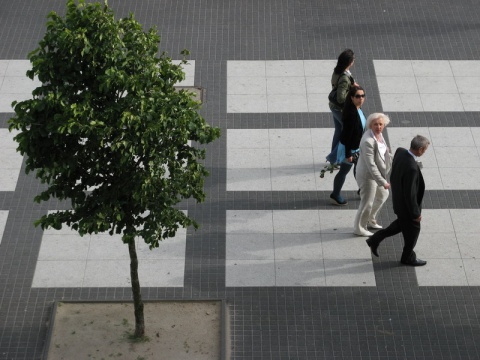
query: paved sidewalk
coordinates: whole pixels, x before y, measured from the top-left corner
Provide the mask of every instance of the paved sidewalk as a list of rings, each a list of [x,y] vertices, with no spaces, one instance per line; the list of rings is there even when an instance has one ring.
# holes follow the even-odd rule
[[[110,4],[120,17],[132,12],[145,27],[157,26],[162,37],[161,49],[177,60],[185,47],[192,53],[182,86],[201,86],[206,90],[202,113],[209,123],[222,128],[222,137],[208,147],[206,162],[211,174],[206,183],[207,201],[203,204],[183,203],[184,210],[201,224],[200,230],[184,229],[152,252],[139,240],[140,276],[144,299],[227,299],[230,315],[232,359],[431,359],[479,359],[480,324],[480,121],[480,9],[467,0],[427,2],[409,0],[391,4],[370,0],[359,2],[321,2],[309,0],[199,1],[192,0],[137,2],[117,0]],[[118,238],[102,235],[81,237],[67,229],[42,231],[31,224],[45,213],[66,208],[64,202],[32,203],[41,186],[31,173],[28,177],[6,121],[12,116],[11,101],[26,99],[38,83],[23,77],[29,66],[26,55],[35,48],[44,31],[48,11],[63,12],[65,1],[4,0],[0,5],[0,289],[0,359],[41,359],[54,300],[131,300],[128,251]],[[359,202],[355,180],[350,174],[343,190],[349,205],[339,208],[329,204],[333,173],[319,179],[332,138],[332,119],[327,104],[330,77],[337,55],[347,46],[357,53],[352,73],[367,92],[364,113],[385,111],[393,120],[384,132],[392,149],[407,147],[414,134],[426,135],[433,144],[422,160],[426,187],[421,235],[416,250],[428,265],[419,269],[399,265],[402,236],[389,237],[379,248],[380,258],[372,257],[362,237],[352,235],[352,221]],[[389,198],[379,217],[384,226],[395,218]]]

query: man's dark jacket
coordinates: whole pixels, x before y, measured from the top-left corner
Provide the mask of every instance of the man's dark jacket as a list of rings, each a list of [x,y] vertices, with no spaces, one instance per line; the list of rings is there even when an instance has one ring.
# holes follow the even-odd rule
[[[416,219],[420,217],[421,213],[421,206],[425,189],[425,183],[420,169],[414,157],[405,148],[398,148],[395,154],[393,161],[390,179],[392,195],[393,207],[395,213],[399,218],[410,219]]]

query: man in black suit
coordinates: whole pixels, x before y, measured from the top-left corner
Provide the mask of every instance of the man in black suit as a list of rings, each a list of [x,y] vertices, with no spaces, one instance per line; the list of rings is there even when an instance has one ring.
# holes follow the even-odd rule
[[[421,228],[420,223],[422,218],[421,213],[421,205],[425,189],[425,185],[419,165],[417,163],[417,158],[423,155],[426,151],[430,143],[428,139],[420,135],[416,135],[411,142],[410,149],[398,148],[394,156],[390,180],[392,194],[393,208],[397,218],[386,228],[378,231],[368,239],[366,241],[373,254],[378,257],[377,249],[380,243],[387,237],[395,235],[402,232],[404,239],[404,246],[401,261],[402,264],[412,266],[422,266],[426,264],[426,261],[417,259],[414,250]]]

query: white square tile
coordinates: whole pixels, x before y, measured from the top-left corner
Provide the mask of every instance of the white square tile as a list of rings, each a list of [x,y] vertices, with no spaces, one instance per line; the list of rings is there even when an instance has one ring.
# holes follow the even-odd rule
[[[266,95],[227,95],[227,113],[268,113],[267,103],[267,99]]]
[[[416,246],[415,251],[419,256],[420,258],[437,259],[460,259],[462,258],[457,240],[456,234],[452,231],[445,233],[426,233],[423,228],[423,224],[424,220],[422,220],[422,229]]]
[[[445,186],[443,182],[442,177],[440,174],[440,170],[437,168],[423,168],[422,171],[427,190],[445,190]]]
[[[226,234],[245,233],[258,233],[271,234],[273,231],[273,215],[271,210],[227,210],[226,217]]]
[[[276,278],[276,286],[325,286],[325,272],[323,266],[323,260],[278,260],[275,262]]]
[[[440,95],[436,94],[420,94],[422,104],[424,111],[437,112],[450,112],[465,111],[459,94],[444,94]]]
[[[323,100],[328,104],[328,95],[332,88],[330,83],[331,79],[331,76],[314,76],[305,78],[307,93],[310,94],[324,94]]]
[[[452,146],[447,147],[435,146],[435,156],[437,160],[438,166],[442,168],[453,168],[457,169],[464,168],[476,168],[480,167],[480,159],[478,156],[478,151],[476,147],[450,147]],[[468,156],[468,161],[463,161],[467,154],[474,156]],[[464,172],[464,170],[459,172]]]
[[[41,86],[41,83],[37,80],[32,80],[26,77],[5,77],[0,88],[0,94],[28,94],[30,97],[32,92],[36,87]]]
[[[480,148],[480,127],[472,127],[471,126],[470,131],[472,135],[473,140],[474,139],[475,146],[478,148]]]
[[[467,76],[480,77],[480,61],[476,60],[455,60],[449,62],[453,73],[455,77],[462,77]]]
[[[255,77],[266,77],[266,61],[227,61],[227,77],[242,77],[246,76]]]
[[[143,260],[139,262],[139,277],[141,286],[146,287],[184,287],[184,275],[185,263],[184,259],[164,259],[162,260]]]
[[[442,94],[440,98],[447,97],[453,94],[458,94],[458,91],[455,80],[452,76],[447,77],[443,76],[421,76],[416,78],[416,80],[419,92],[423,94]],[[437,99],[438,102],[438,96]]]
[[[427,265],[415,268],[418,284],[420,286],[467,286],[468,284],[463,262],[461,259],[432,259],[423,257],[421,258],[427,260]]]
[[[284,166],[285,167],[271,168],[271,177],[272,191],[316,191],[316,181],[313,166],[310,168],[303,167],[299,168]]]
[[[17,94],[4,93],[0,94],[0,113],[11,113],[15,111],[12,107],[12,102],[14,101],[21,102],[25,100],[32,99],[31,94],[24,94],[26,93],[18,94]]]
[[[479,259],[464,259],[463,262],[467,279],[469,287],[470,286],[480,286],[480,263]]]
[[[322,244],[319,233],[276,233],[274,239],[275,260],[317,260],[323,258]]]
[[[162,261],[167,259],[172,260],[182,260],[185,258],[186,242],[186,229],[180,228],[175,236],[175,237],[168,238],[161,241],[158,248],[154,248],[150,250],[149,245],[142,239],[138,239],[137,246],[137,255],[140,262],[147,260],[160,260]]]
[[[0,78],[5,76],[7,70],[8,64],[10,60],[0,60]],[[1,79],[0,81],[1,83]]]
[[[431,137],[430,140],[434,146],[445,146],[449,147],[464,146],[475,146],[475,142],[472,135],[471,129],[468,127],[430,127],[429,132]],[[460,138],[455,139],[458,135]],[[461,138],[461,142],[457,141]]]
[[[228,78],[227,83],[227,94],[232,95],[267,95],[267,79],[263,77],[256,77],[246,76],[244,77],[234,77]]]
[[[5,76],[19,76],[21,77],[26,76],[26,72],[32,69],[32,66],[29,60],[7,60],[8,64],[6,69]]]
[[[270,147],[275,150],[271,152],[287,151],[290,148],[312,148],[311,129],[307,128],[303,129],[269,129],[269,137]]]
[[[275,234],[284,233],[292,234],[293,233],[297,234],[301,233],[318,234],[320,233],[320,223],[318,210],[273,210],[273,230]]]
[[[227,153],[227,168],[232,169],[263,169],[270,168],[270,149],[252,149],[250,148],[246,149],[241,149],[237,148],[235,149],[230,149]]]
[[[271,260],[275,259],[273,234],[260,234],[256,233],[240,234],[234,234],[226,233],[226,260]]]
[[[83,238],[73,235],[50,235],[46,236],[43,236],[39,253],[38,260],[56,260],[60,261],[81,260],[86,261],[88,255],[90,240],[90,236],[84,236]]]
[[[386,130],[389,138],[393,155],[398,147],[409,149],[411,141],[415,136],[419,134],[427,137],[434,146],[432,139],[430,135],[430,128],[424,127],[401,127],[403,128],[388,127]],[[429,153],[431,149],[428,149],[424,156],[423,155],[421,161],[424,162],[424,157]],[[441,143],[438,143],[439,146],[445,146]]]
[[[324,259],[325,269],[326,286],[376,286],[375,278],[372,261],[359,259],[360,260],[350,259],[346,260],[338,259]]]
[[[329,113],[331,111],[328,104],[328,93],[316,93],[312,94],[307,92],[307,96],[308,110],[310,112]]]
[[[36,267],[32,283],[33,288],[42,287],[40,288],[59,287],[82,287],[85,268],[85,261],[69,261],[62,260],[58,261],[37,261]]]
[[[276,95],[280,94],[287,95],[295,95],[297,94],[305,96],[306,94],[306,84],[305,77],[295,77],[290,76],[286,77],[270,77],[266,79],[267,95]]]
[[[255,149],[261,148],[268,149],[269,147],[269,129],[227,129],[227,152],[233,149],[248,149],[246,148]]]
[[[271,172],[270,168],[259,168],[261,169],[254,168],[250,169],[242,168],[235,169],[227,168],[227,191],[272,191]]]
[[[304,60],[304,69],[306,77],[327,77],[328,79],[327,83],[329,83],[334,69],[336,65],[337,61],[335,60]]]
[[[342,233],[343,234],[322,233],[322,246],[324,259],[371,259],[371,253],[370,249],[364,241],[368,238],[354,235],[352,226],[351,229],[350,234]]]
[[[272,172],[280,168],[296,168],[307,169],[312,173],[314,168],[313,152],[312,147],[300,148],[288,147],[283,148],[272,148],[270,152],[270,163],[272,168]]]
[[[7,221],[9,212],[8,210],[0,210],[0,244],[1,244],[3,236]]]
[[[2,169],[0,168],[1,169],[0,178],[0,191],[15,191],[20,171],[20,169]]]
[[[88,259],[93,260],[129,260],[129,254],[128,245],[123,243],[120,235],[99,234],[95,234],[90,237],[90,245],[88,255]]]
[[[277,60],[273,61],[265,61],[266,74],[267,78],[269,77],[288,76],[301,77],[305,76],[304,65],[303,60]]]
[[[1,168],[8,169],[20,169],[22,164],[23,158],[20,154],[21,153],[17,152],[15,148],[2,148],[2,150],[0,154],[0,170]]]
[[[382,107],[385,112],[423,112],[424,110],[422,102],[420,96],[416,94],[385,94],[381,93],[380,96],[382,104]]]
[[[419,92],[418,86],[416,81],[414,77],[402,76],[381,76],[377,77],[377,81],[380,93],[382,94],[418,94]]]
[[[175,86],[194,86],[195,82],[195,60],[189,60],[187,64],[182,64],[181,66],[185,74],[185,79],[182,81],[177,83]],[[172,62],[175,64],[180,65],[181,61],[179,60],[173,60]]]
[[[421,221],[422,234],[425,233],[433,234],[442,233],[449,233],[453,231],[453,224],[451,215],[449,209],[423,209],[422,212],[422,223]]]
[[[463,259],[480,259],[480,239],[477,233],[465,233],[457,232],[456,235],[457,240],[460,253]]]
[[[277,113],[300,112],[308,112],[308,106],[306,93],[302,95],[298,94],[294,94],[290,95],[288,94],[280,95],[271,94],[273,95],[267,95],[267,103],[268,113]]]
[[[480,76],[466,76],[462,77],[455,77],[456,86],[460,94],[480,94]]]
[[[407,60],[372,60],[375,68],[375,72],[377,77],[389,76],[402,77],[413,77],[414,75],[413,69],[411,61]]]
[[[18,143],[14,140],[14,137],[19,134],[19,131],[15,130],[11,131],[11,132],[7,129],[0,129],[0,146],[2,149],[15,149],[18,147]],[[17,154],[21,157],[19,153]]]
[[[261,286],[275,286],[275,264],[274,260],[226,260],[226,287]]]
[[[84,280],[82,286],[85,287],[131,287],[130,266],[130,260],[87,260],[84,270]],[[140,271],[141,261],[139,264],[139,273],[140,283],[143,287]],[[159,274],[155,275],[159,277]]]
[[[311,130],[312,144],[314,148],[331,148],[331,144],[334,131],[333,126],[333,119],[332,122],[332,128],[311,128]]]
[[[335,237],[331,237],[323,234],[347,234],[353,237],[353,224],[356,213],[356,210],[345,210],[321,210],[319,211],[321,231],[322,233],[322,241],[331,239],[335,239]]]
[[[448,76],[453,77],[453,73],[449,61],[445,60],[411,60],[413,70],[416,77],[417,76],[438,76],[443,77]]]
[[[472,219],[480,219],[480,209],[450,209],[453,225],[454,229],[457,234],[467,234],[471,233],[478,234],[480,233],[480,221],[472,221]]]
[[[439,169],[443,185],[445,190],[480,190],[480,184],[478,180],[480,177],[480,168],[471,168],[466,171],[460,171],[456,168],[441,168]]]
[[[465,111],[470,112],[476,112],[480,111],[480,94],[460,94],[460,97]]]

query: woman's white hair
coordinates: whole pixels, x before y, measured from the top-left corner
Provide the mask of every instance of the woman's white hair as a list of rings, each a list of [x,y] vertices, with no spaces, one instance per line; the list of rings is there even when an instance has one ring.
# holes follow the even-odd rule
[[[384,125],[386,126],[390,123],[390,119],[388,116],[383,113],[373,113],[369,115],[367,119],[366,128],[370,128],[372,121],[380,118],[383,119]]]

